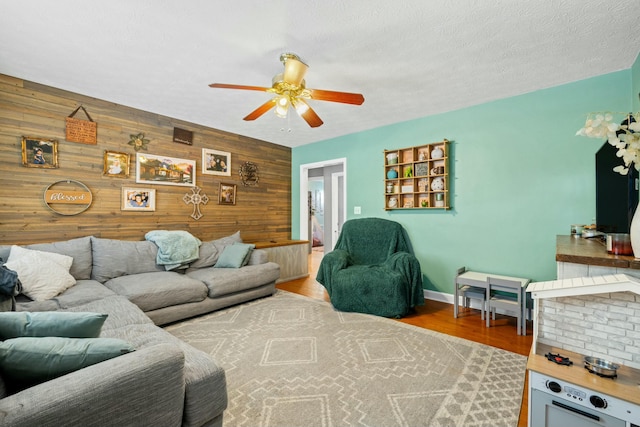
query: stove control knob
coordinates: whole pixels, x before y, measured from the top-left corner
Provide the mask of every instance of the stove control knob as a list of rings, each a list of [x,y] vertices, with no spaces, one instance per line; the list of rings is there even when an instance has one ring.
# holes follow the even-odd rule
[[[554,381],[548,381],[546,385],[547,385],[547,388],[556,393],[560,393],[562,390],[562,389],[561,385]]]
[[[591,395],[589,400],[594,407],[603,409],[607,407],[607,402],[601,397],[595,395]]]

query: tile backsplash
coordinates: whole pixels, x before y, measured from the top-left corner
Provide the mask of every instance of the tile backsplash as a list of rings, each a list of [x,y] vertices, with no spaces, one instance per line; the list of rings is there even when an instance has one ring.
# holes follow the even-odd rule
[[[593,356],[634,368],[640,369],[640,295],[630,292],[609,293],[538,299],[538,342],[581,354]]]

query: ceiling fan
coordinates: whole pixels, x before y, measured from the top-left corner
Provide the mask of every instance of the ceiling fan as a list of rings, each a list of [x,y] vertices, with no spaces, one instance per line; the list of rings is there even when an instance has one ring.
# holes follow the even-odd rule
[[[362,94],[313,89],[306,88],[304,77],[308,67],[295,53],[284,53],[280,56],[280,60],[284,65],[284,72],[273,77],[271,88],[264,87],[217,83],[209,84],[213,88],[219,88],[263,91],[275,94],[276,95],[243,118],[247,121],[255,120],[274,107],[276,115],[280,117],[286,117],[290,106],[312,127],[322,126],[323,122],[317,114],[308,104],[306,100],[317,100],[359,105],[365,101]]]

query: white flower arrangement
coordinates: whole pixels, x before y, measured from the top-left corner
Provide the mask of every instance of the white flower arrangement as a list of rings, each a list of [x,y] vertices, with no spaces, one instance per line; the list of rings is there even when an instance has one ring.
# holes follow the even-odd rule
[[[613,170],[623,175],[627,175],[631,165],[640,172],[640,113],[632,114],[626,114],[626,118],[619,124],[613,122],[613,113],[599,113],[588,117],[583,128],[577,131],[576,135],[594,138],[607,138],[609,144],[617,148],[617,157],[622,158],[624,165],[616,166]]]

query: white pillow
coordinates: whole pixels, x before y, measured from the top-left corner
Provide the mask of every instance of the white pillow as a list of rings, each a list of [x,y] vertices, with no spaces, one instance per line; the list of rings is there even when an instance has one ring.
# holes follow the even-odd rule
[[[74,258],[65,255],[54,253],[28,249],[13,245],[8,259],[5,265],[10,269],[16,271],[21,282],[23,289],[22,293],[32,299],[38,301],[48,300],[56,296],[76,284],[75,278],[68,273]]]

